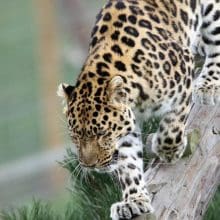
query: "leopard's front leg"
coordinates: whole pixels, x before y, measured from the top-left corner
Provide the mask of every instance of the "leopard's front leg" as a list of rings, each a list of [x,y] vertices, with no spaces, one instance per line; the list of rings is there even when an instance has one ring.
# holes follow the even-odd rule
[[[123,200],[112,205],[111,210],[111,217],[113,220],[126,219],[130,219],[137,216],[141,215],[144,213],[149,213],[153,212],[153,207],[152,209],[149,193],[148,193],[144,179],[142,151],[142,145],[141,136],[136,133],[130,133],[125,137],[120,140],[119,147],[119,154],[118,167],[116,171],[121,185],[123,196]]]
[[[185,130],[186,126],[186,122],[188,117],[191,106],[191,89],[185,93],[185,95],[176,100],[176,104],[170,112],[166,113],[160,122],[159,127],[156,133],[153,138],[152,143],[152,150],[159,156],[161,160],[167,163],[171,163],[173,164],[181,158],[186,148],[187,144],[187,139]]]

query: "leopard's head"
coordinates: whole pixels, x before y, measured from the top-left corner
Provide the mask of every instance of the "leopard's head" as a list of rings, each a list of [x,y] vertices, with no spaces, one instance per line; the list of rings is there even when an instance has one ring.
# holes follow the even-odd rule
[[[130,132],[134,130],[135,124],[135,118],[133,113],[128,104],[128,94],[124,86],[123,78],[119,76],[115,76],[102,86],[96,85],[91,85],[91,82],[81,83],[75,87],[66,84],[62,84],[59,86],[58,95],[65,97],[66,105],[65,113],[68,121],[68,129],[73,142],[76,146],[79,160],[82,166],[87,167],[101,169],[109,166],[115,163],[116,157],[118,153],[118,140]]]

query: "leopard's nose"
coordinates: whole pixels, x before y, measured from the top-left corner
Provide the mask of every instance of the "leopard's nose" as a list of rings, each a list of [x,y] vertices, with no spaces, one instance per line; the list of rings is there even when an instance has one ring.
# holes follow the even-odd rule
[[[85,157],[80,157],[79,160],[81,166],[85,167],[94,168],[97,164],[98,161],[96,157],[92,157],[92,156],[90,157],[86,156],[88,157],[83,156]]]
[[[96,151],[91,147],[84,147],[79,154],[79,161],[81,165],[85,167],[89,167],[92,168],[96,166],[98,161],[98,157]]]

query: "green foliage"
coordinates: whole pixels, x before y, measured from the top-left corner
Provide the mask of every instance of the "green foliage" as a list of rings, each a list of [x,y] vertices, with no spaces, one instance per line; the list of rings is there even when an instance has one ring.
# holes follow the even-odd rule
[[[153,117],[151,118],[147,121],[144,124],[142,129],[143,133],[142,135],[143,143],[146,143],[147,142],[147,138],[149,134],[154,133],[156,132],[159,126],[160,119],[159,117],[155,118],[157,117]],[[148,152],[150,151],[146,149],[148,149],[147,146],[144,146],[144,167],[146,168],[150,160],[152,160],[152,157],[156,156],[151,153],[153,152]]]
[[[205,215],[204,220],[218,220],[220,219],[219,215],[220,217],[220,186],[219,186],[217,191],[214,197],[210,203],[207,211]]]
[[[38,201],[34,200],[32,205],[29,207],[23,207],[17,210],[12,210],[8,212],[4,211],[0,214],[1,219],[6,220],[58,220],[60,219],[59,216],[54,213],[49,204],[45,204]]]
[[[153,117],[151,118],[144,123],[143,128],[143,135],[144,133],[143,137],[147,137],[146,136],[151,133],[155,133],[156,132],[159,125],[159,123],[161,119],[162,118],[157,117]]]

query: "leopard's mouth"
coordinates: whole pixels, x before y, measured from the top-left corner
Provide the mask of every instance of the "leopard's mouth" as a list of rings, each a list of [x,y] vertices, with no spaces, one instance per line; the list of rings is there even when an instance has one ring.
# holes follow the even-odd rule
[[[113,171],[111,167],[111,165],[109,165],[109,166],[97,168],[95,168],[95,172],[96,171],[99,173],[108,173]]]
[[[95,170],[102,173],[105,172],[111,172],[115,170],[116,168],[119,157],[119,153],[118,150],[115,150],[115,151],[112,156],[111,160],[103,165],[104,166],[96,167]]]

